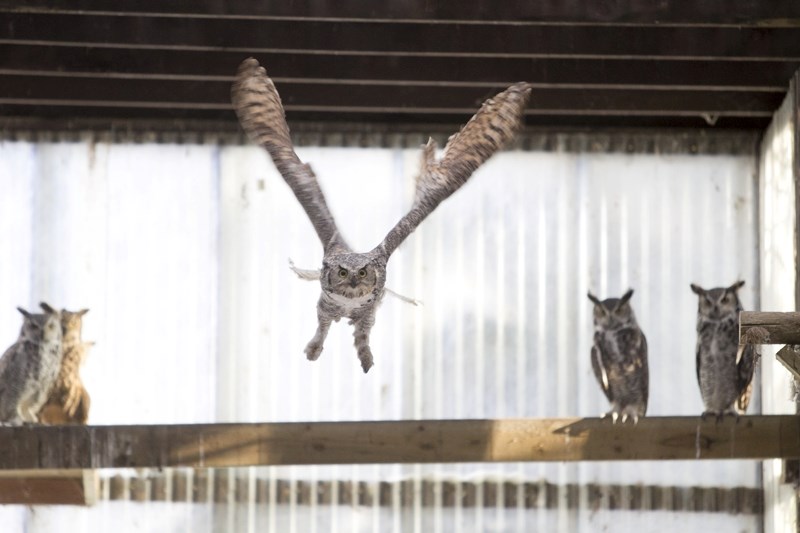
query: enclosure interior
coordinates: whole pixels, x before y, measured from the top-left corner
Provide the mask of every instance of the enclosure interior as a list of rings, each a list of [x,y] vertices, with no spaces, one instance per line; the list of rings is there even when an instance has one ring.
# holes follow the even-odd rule
[[[492,158],[459,193],[442,205],[391,258],[386,286],[424,302],[416,307],[387,296],[379,311],[372,337],[376,366],[364,376],[355,357],[349,325],[334,324],[321,359],[309,363],[301,351],[314,329],[318,285],[297,279],[287,265],[318,268],[322,250],[311,225],[264,152],[257,147],[225,143],[146,143],[27,139],[0,143],[0,223],[2,255],[0,338],[8,345],[17,337],[17,303],[33,307],[42,299],[70,309],[88,307],[83,338],[97,341],[81,373],[92,396],[91,424],[140,424],[244,421],[302,421],[597,416],[608,407],[591,371],[592,309],[586,291],[610,298],[634,288],[633,307],[648,340],[651,383],[648,416],[699,415],[702,406],[695,375],[695,322],[697,301],[689,283],[715,288],[743,278],[742,300],[747,309],[758,309],[763,293],[779,299],[785,290],[760,258],[779,258],[787,235],[759,236],[768,225],[759,221],[760,203],[771,198],[767,222],[788,214],[775,208],[779,183],[762,183],[756,138],[745,133],[727,152],[709,149],[701,138],[675,138],[670,151],[573,150],[576,135],[545,150],[525,149],[525,142]],[[101,502],[90,508],[0,508],[3,519],[41,532],[66,519],[84,527],[135,531],[230,528],[258,530],[526,531],[531,527],[595,530],[611,523],[640,529],[652,521],[691,529],[733,527],[755,530],[763,512],[761,463],[749,461],[273,467],[211,471],[110,471],[102,474]],[[340,142],[298,147],[300,157],[313,165],[342,232],[357,250],[371,249],[410,205],[420,156],[419,136],[408,134],[399,145]],[[761,398],[759,386],[750,412],[786,412]]]

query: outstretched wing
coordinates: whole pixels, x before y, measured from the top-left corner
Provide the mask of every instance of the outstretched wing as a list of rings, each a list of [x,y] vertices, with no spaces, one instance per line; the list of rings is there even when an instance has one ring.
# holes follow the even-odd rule
[[[478,167],[499,149],[513,138],[520,124],[531,90],[529,84],[517,83],[485,102],[480,109],[460,131],[449,138],[441,159],[437,161],[435,157],[436,144],[432,139],[424,146],[422,167],[418,177],[414,202],[410,211],[396,224],[376,250],[383,253],[387,259],[393,252],[439,204],[464,184]]]
[[[232,102],[242,127],[252,140],[267,150],[280,173],[292,190],[311,221],[322,243],[326,253],[337,248],[343,251],[351,251],[340,235],[315,175],[309,165],[304,163],[299,159],[294,150],[280,97],[272,81],[267,75],[265,70],[254,58],[248,58],[241,63],[231,91]]]

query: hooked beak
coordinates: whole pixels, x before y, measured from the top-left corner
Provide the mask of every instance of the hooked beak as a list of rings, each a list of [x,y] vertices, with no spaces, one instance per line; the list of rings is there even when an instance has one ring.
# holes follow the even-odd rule
[[[354,277],[352,277],[349,282],[349,285],[353,288],[355,288],[356,287],[358,283],[358,279]]]

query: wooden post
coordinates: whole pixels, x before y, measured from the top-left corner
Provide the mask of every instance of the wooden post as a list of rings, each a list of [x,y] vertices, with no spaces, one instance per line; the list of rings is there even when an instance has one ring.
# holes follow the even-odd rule
[[[740,339],[743,343],[766,344],[800,344],[800,312],[762,312],[742,311],[740,315]],[[762,328],[768,334],[768,338],[762,339],[762,335],[753,335],[759,339],[755,341],[749,339],[749,331],[755,328]]]
[[[720,423],[695,417],[643,418],[637,424],[616,424],[596,418],[489,420],[283,423],[130,426],[56,426],[0,427],[0,469],[57,469],[143,467],[229,467],[270,465],[481,462],[640,460],[708,459],[754,459],[800,457],[800,416],[744,416],[737,422],[730,417]]]

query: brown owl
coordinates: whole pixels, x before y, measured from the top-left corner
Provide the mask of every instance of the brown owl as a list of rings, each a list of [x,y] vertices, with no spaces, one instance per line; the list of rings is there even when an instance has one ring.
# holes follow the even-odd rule
[[[82,325],[82,318],[89,310],[83,309],[76,312],[72,312],[65,310],[61,310],[61,320],[63,355],[60,370],[46,402],[39,415],[40,421],[47,424],[87,424],[90,404],[90,398],[80,378],[79,370],[89,349],[95,343],[82,341],[81,335]]]

